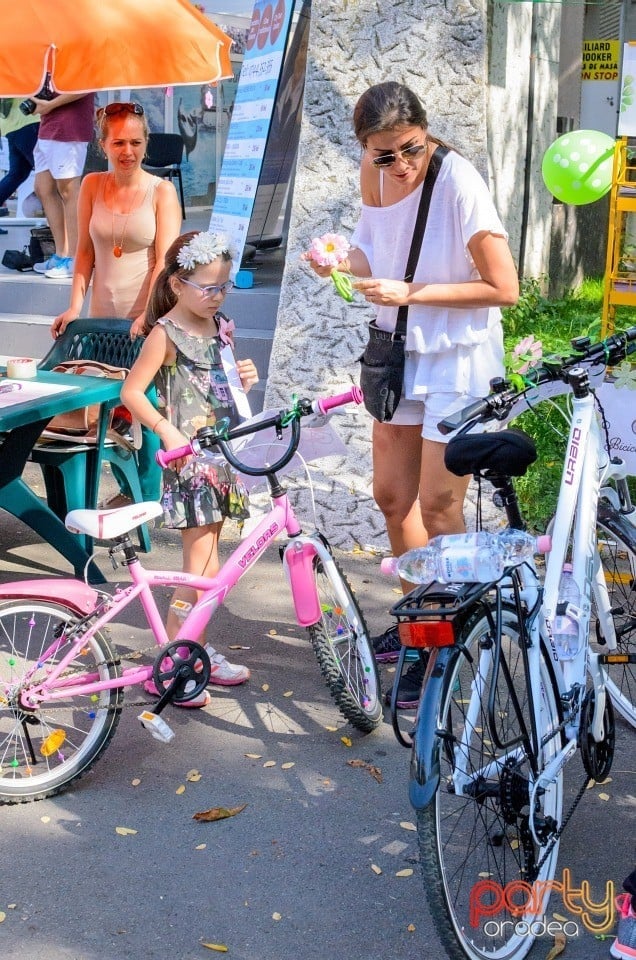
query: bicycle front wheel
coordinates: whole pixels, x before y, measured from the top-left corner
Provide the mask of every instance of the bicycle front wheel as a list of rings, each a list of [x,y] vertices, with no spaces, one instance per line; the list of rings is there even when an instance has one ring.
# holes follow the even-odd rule
[[[359,606],[346,577],[332,557],[326,562],[317,556],[314,561],[314,571],[322,616],[317,623],[307,628],[321,671],[330,692],[344,717],[362,732],[370,732],[378,726],[383,717],[379,676],[367,626]]]
[[[618,518],[618,523],[612,523],[612,527],[603,523],[603,514],[600,510],[597,526],[597,536],[598,550],[608,594],[610,611],[617,639],[616,653],[636,655],[636,557],[632,543],[628,539],[628,530],[623,537],[619,526],[628,522],[622,518]],[[605,665],[608,680],[606,687],[616,710],[632,725],[636,727],[636,663],[614,663]],[[599,618],[596,622],[596,641],[602,640],[602,628]],[[607,646],[601,645],[596,648],[598,653],[609,653]]]
[[[434,924],[448,956],[454,960],[519,960],[529,952],[534,939],[532,923],[543,918],[546,897],[537,894],[538,903],[532,904],[534,880],[552,880],[557,866],[558,842],[548,846],[562,817],[562,772],[534,802],[534,829],[542,834],[542,846],[535,841],[530,822],[531,794],[538,764],[543,765],[560,749],[559,711],[553,674],[548,659],[541,653],[539,693],[540,748],[529,748],[520,735],[523,724],[530,725],[529,701],[515,610],[503,607],[500,669],[495,671],[495,644],[491,622],[482,610],[470,615],[460,632],[457,651],[449,661],[436,724],[440,741],[440,784],[433,801],[416,814],[424,884]]]
[[[81,694],[73,693],[80,683],[112,680],[120,675],[110,643],[101,634],[86,638],[51,690],[56,696],[28,708],[24,706],[24,696],[31,689],[35,690],[69,651],[71,641],[64,639],[64,631],[77,622],[76,613],[62,603],[39,600],[15,600],[0,604],[0,803],[16,803],[41,799],[58,793],[89,770],[109,744],[119,722],[123,693],[120,688]]]

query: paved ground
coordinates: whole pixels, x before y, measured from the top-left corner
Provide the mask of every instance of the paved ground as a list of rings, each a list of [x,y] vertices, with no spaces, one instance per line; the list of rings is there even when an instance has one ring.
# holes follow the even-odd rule
[[[2,808],[0,899],[0,954],[4,960],[190,960],[216,955],[203,942],[228,945],[228,956],[240,960],[419,960],[443,956],[432,930],[417,870],[416,835],[401,825],[413,820],[406,792],[408,753],[397,745],[387,723],[366,738],[352,731],[341,719],[323,685],[309,645],[294,622],[277,558],[272,554],[236,589],[219,615],[214,634],[219,649],[238,643],[247,649],[232,654],[250,666],[253,678],[246,687],[216,692],[211,706],[201,712],[167,708],[166,717],[177,734],[170,745],[160,744],[139,726],[136,707],[125,710],[117,735],[94,771],[63,796],[33,804]],[[610,784],[587,792],[562,844],[561,867],[569,867],[577,884],[588,879],[593,897],[601,899],[606,879],[618,882],[633,863],[636,816],[636,736],[619,723],[617,754]],[[55,554],[10,516],[0,514],[0,580],[50,575],[60,567]],[[380,578],[377,558],[343,553],[340,557],[374,629],[386,625],[392,586]],[[565,960],[607,958],[609,944],[584,933],[566,944]],[[171,534],[157,534],[148,565],[164,568],[179,563],[178,541]],[[126,647],[146,647],[150,641],[136,613],[114,631],[117,642]],[[236,818],[217,823],[195,823],[192,814],[210,807],[248,804]],[[382,784],[347,761],[359,759],[382,769]],[[545,958],[553,942],[544,939],[532,950],[531,959]],[[193,768],[202,774],[199,781],[186,780]],[[122,826],[138,832],[122,836],[115,831]],[[414,869],[410,877],[395,876],[403,869]],[[553,900],[552,909],[563,914],[566,910]],[[351,748],[340,740],[349,735]]]

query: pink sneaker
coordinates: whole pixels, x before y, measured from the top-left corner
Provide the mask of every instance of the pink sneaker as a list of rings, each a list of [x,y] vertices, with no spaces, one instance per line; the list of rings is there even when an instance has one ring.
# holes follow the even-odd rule
[[[239,685],[247,681],[250,677],[250,672],[248,668],[242,665],[232,664],[221,654],[216,651],[210,644],[206,644],[205,648],[210,660],[211,668],[209,683],[222,686],[230,686]]]
[[[205,690],[194,699],[186,702],[173,702],[172,706],[184,708],[200,708],[208,706],[211,702],[211,695]],[[160,693],[156,685],[151,678],[143,683],[145,692],[154,697],[159,697]],[[188,687],[193,688],[194,681],[192,680],[186,684],[185,690],[188,691]]]
[[[610,955],[618,960],[636,960],[636,913],[631,906],[631,896],[627,893],[618,895],[615,899],[615,904],[619,920],[616,939],[610,948]]]

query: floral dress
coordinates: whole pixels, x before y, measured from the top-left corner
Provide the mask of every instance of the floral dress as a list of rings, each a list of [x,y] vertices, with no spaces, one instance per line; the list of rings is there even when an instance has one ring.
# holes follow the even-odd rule
[[[187,437],[192,437],[201,427],[214,425],[221,418],[229,418],[231,426],[237,425],[239,419],[221,359],[221,343],[218,336],[199,338],[187,334],[169,318],[158,320],[177,351],[174,363],[160,368],[155,379],[160,409],[168,420]],[[249,516],[247,492],[236,473],[219,452],[205,451],[202,457],[193,459],[178,473],[170,467],[164,468],[162,504],[164,511],[164,526],[177,529],[192,528],[220,522],[226,517],[241,520]]]

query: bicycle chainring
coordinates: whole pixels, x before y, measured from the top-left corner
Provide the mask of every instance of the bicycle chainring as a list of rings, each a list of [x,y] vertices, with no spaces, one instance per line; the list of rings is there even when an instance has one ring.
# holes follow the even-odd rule
[[[159,692],[171,690],[170,700],[175,703],[189,702],[199,696],[205,689],[209,681],[211,666],[209,656],[204,647],[195,641],[180,639],[172,642],[161,648],[154,661],[153,666],[152,678]],[[192,685],[186,692],[186,688],[192,681]]]
[[[586,694],[581,707],[579,738],[579,746],[585,771],[589,777],[598,782],[603,781],[608,775],[611,769],[615,746],[615,725],[614,710],[610,697],[606,693],[605,707],[603,718],[603,725],[604,739],[598,743],[593,740],[590,731],[594,713],[595,695],[594,690],[590,689]]]

